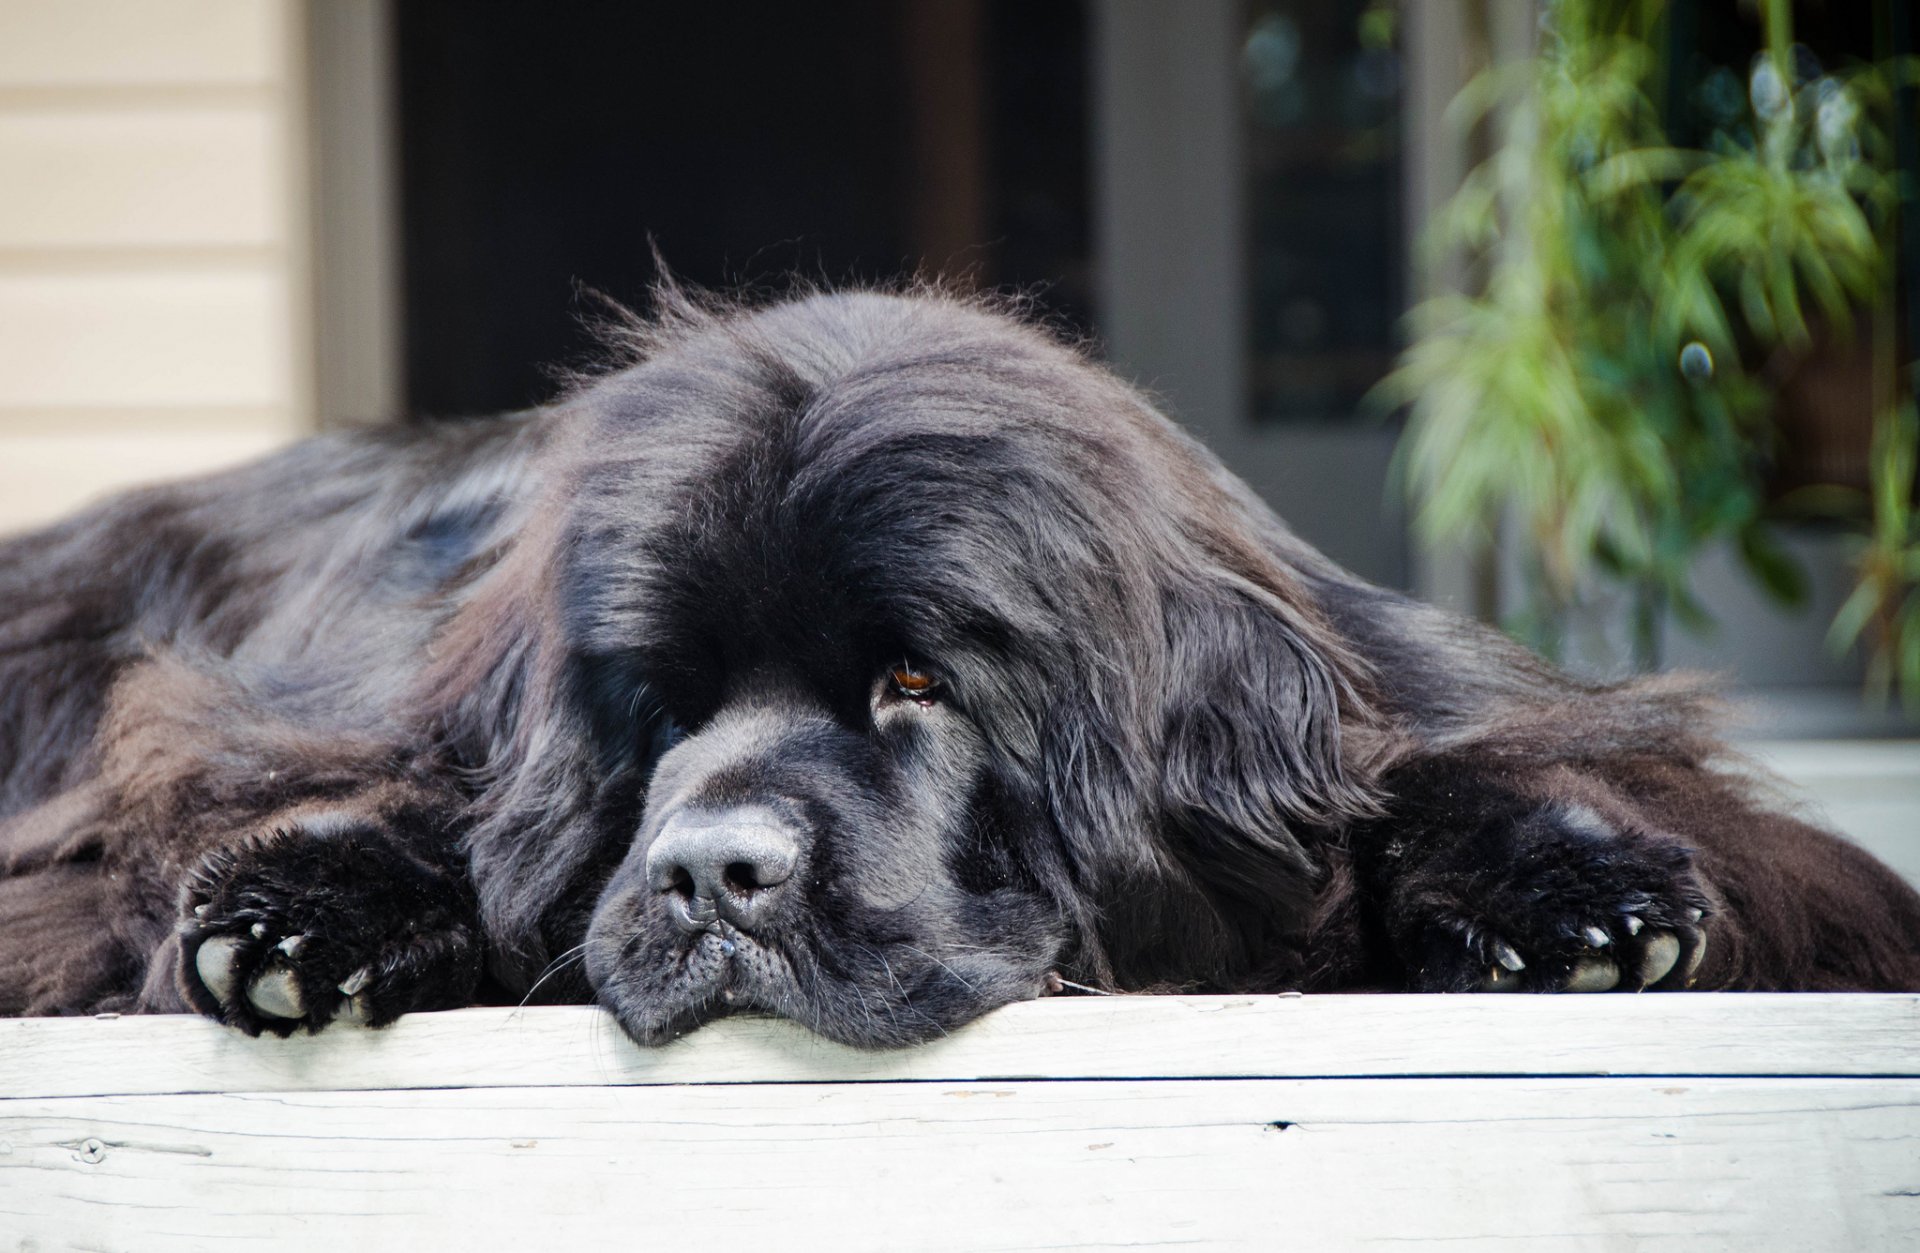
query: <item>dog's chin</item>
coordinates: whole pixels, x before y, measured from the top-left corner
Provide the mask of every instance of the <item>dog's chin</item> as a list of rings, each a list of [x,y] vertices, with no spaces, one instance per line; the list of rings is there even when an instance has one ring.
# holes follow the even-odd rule
[[[598,996],[631,1038],[647,1047],[665,1044],[723,1016],[756,1014],[789,1018],[842,1043],[870,1047],[877,1043],[834,1028],[834,1019],[803,994],[788,958],[741,932],[703,932],[676,944],[650,945],[636,953],[628,946],[620,946],[628,954],[621,967],[595,979]]]
[[[928,1013],[896,983],[862,987],[822,974],[817,963],[809,963],[806,977],[797,974],[794,961],[772,946],[732,930],[644,942],[606,938],[590,942],[589,973],[601,1004],[612,1012],[624,1031],[642,1046],[664,1045],[718,1018],[746,1013],[788,1018],[827,1039],[864,1050],[910,1046],[943,1036],[949,1029],[1009,1002],[1040,995],[1043,966],[1028,972],[1026,963],[987,963],[968,971],[972,984],[955,975],[937,1013]],[[951,996],[959,988],[968,991],[964,997]]]
[[[617,966],[589,958],[589,972],[601,1003],[613,1013],[625,1032],[637,1042],[649,1046],[664,1044],[722,1016],[757,1010],[772,1012],[766,994],[777,957],[743,935],[701,933],[675,943],[635,944],[632,939],[619,943],[603,940],[591,947],[599,954],[612,953]]]

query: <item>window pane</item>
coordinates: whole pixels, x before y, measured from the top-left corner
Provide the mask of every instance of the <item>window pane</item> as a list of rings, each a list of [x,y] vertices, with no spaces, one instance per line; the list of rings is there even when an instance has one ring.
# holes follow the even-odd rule
[[[1241,64],[1248,153],[1251,394],[1256,421],[1352,420],[1364,393],[1386,373],[1392,360],[1404,289],[1399,165],[1401,68],[1393,4],[1354,6],[1302,0],[1261,0],[1251,5]]]

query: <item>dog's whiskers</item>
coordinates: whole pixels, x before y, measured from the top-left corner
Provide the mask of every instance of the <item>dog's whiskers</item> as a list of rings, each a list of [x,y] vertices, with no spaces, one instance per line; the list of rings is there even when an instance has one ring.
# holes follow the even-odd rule
[[[970,991],[978,994],[977,988],[945,962],[911,945],[901,944],[902,949],[916,954],[939,967]]]
[[[526,1008],[532,998],[545,983],[569,967],[584,960],[588,944],[584,941],[560,954],[550,961],[537,978],[517,1005],[515,1010]]]

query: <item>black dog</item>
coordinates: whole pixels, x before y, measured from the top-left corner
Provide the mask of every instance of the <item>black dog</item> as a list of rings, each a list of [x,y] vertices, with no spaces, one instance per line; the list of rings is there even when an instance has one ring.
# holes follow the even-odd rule
[[[602,1001],[638,1040],[660,1041],[734,1008],[785,1014],[834,1039],[872,1046],[917,1041],[1065,978],[1123,990],[1920,988],[1920,897],[1853,846],[1757,804],[1745,775],[1724,768],[1699,697],[1671,680],[1595,686],[1565,677],[1494,633],[1358,581],[1318,555],[1140,395],[1046,334],[979,306],[929,293],[816,295],[756,311],[723,309],[667,290],[652,324],[627,330],[634,358],[549,410],[490,422],[316,439],[244,470],[127,495],[0,549],[0,1007],[11,1014],[193,1007],[252,1032],[505,998]]]

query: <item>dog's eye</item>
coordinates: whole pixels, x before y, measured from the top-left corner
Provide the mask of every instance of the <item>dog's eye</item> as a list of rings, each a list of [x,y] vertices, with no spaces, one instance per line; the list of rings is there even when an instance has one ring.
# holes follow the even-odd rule
[[[904,661],[891,667],[886,676],[887,694],[898,699],[911,700],[924,705],[931,704],[940,697],[944,685],[937,675]]]

